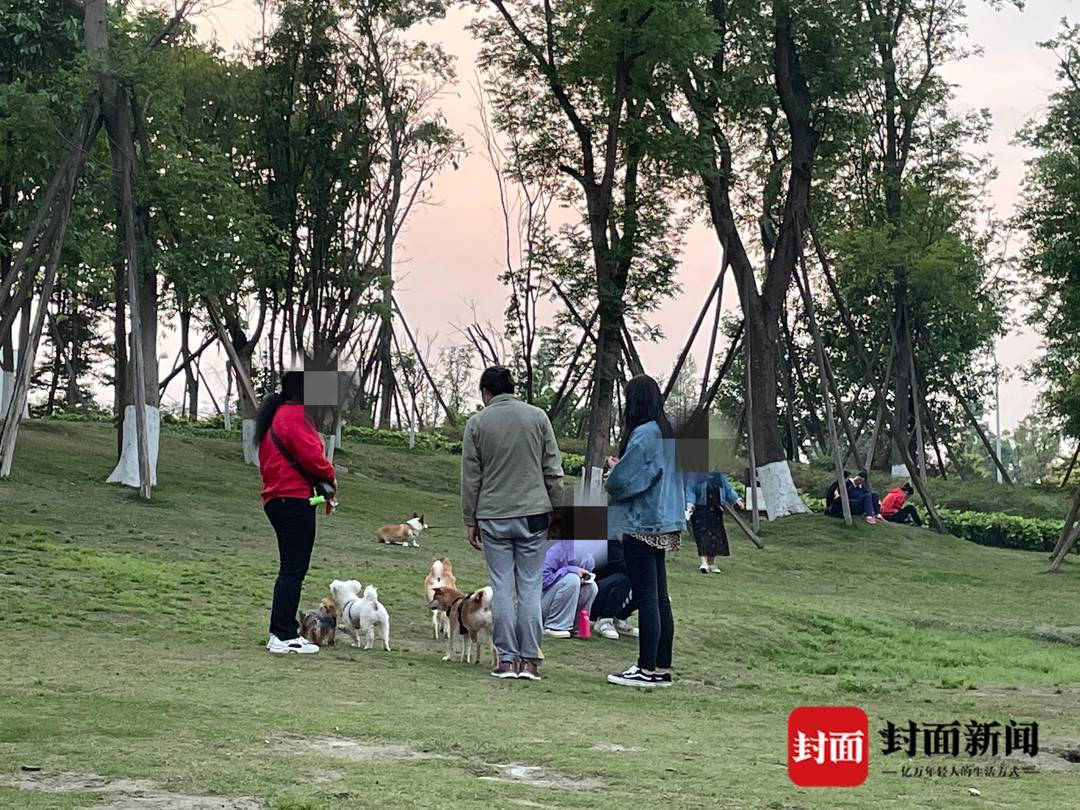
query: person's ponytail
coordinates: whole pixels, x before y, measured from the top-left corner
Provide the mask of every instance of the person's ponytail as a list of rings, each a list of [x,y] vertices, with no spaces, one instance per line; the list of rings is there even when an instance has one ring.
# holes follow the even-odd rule
[[[274,417],[278,409],[285,401],[280,393],[275,392],[265,396],[260,405],[256,417],[254,441],[257,448],[272,427]]]

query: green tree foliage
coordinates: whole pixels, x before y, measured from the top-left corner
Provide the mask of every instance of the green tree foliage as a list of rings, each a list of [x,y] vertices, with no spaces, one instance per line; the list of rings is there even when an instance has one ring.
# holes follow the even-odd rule
[[[515,147],[509,171],[520,185],[550,187],[554,198],[567,209],[568,222],[537,245],[547,258],[548,272],[565,285],[565,293],[586,322],[599,309],[588,452],[592,466],[599,466],[607,449],[614,416],[614,391],[625,340],[624,330],[673,292],[676,257],[687,220],[678,207],[678,143],[663,125],[662,115],[650,101],[650,95],[680,74],[710,45],[711,33],[697,2],[581,2],[574,0],[545,4],[491,0],[472,4],[490,11],[473,22],[472,31],[482,43],[480,61],[492,107],[492,123]]]
[[[1044,354],[1033,366],[1031,376],[1044,384],[1046,404],[1072,438],[1080,438],[1080,26],[1064,22],[1057,38],[1042,44],[1058,58],[1059,88],[1051,95],[1045,113],[1027,125],[1019,134],[1020,141],[1038,152],[1029,162],[1019,222],[1028,236],[1022,259],[1031,308],[1027,320],[1043,338]]]

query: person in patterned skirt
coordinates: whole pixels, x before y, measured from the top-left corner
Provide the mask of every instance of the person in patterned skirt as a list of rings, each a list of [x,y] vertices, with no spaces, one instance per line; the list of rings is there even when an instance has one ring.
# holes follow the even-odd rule
[[[722,571],[715,563],[716,557],[730,557],[729,545],[723,518],[725,504],[731,504],[739,509],[743,508],[743,501],[722,472],[688,474],[686,478],[685,489],[686,513],[695,541],[700,559],[699,571],[704,574],[714,573],[718,575]]]

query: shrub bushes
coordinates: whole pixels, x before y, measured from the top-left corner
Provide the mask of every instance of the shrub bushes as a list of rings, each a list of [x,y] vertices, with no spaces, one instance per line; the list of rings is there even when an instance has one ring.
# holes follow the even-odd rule
[[[953,535],[982,545],[1025,550],[1049,552],[1053,550],[1062,529],[1062,521],[1029,518],[994,512],[956,511],[948,509],[938,509],[947,530]]]
[[[404,432],[364,427],[349,426],[344,429],[344,436],[362,443],[394,447],[408,447],[408,434]],[[415,436],[415,446],[424,449],[460,455],[462,451],[462,441],[445,438],[443,435],[417,432]],[[562,453],[563,470],[566,475],[580,475],[584,462],[583,456],[572,453]]]
[[[1056,544],[1062,528],[1062,521],[1022,517],[996,512],[961,511],[938,507],[938,511],[947,530],[950,534],[981,545],[1022,550],[1051,552]],[[824,513],[824,500],[801,493],[802,500],[815,512]],[[1074,548],[1074,552],[1080,552],[1080,548]]]

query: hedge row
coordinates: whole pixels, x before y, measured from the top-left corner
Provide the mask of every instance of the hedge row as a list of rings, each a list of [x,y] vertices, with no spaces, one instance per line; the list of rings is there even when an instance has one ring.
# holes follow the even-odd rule
[[[1051,552],[1057,543],[1063,525],[1061,521],[1031,518],[1004,514],[967,511],[957,511],[938,508],[939,513],[947,529],[951,534],[981,545],[1032,551]]]
[[[1051,552],[1056,544],[1062,528],[1062,522],[1058,521],[1017,516],[996,512],[959,511],[939,507],[938,512],[948,532],[957,537],[985,546],[1034,551]],[[825,503],[823,499],[802,494],[803,501],[815,512],[824,512]],[[1074,547],[1074,552],[1080,553],[1080,547]]]
[[[356,426],[344,427],[344,435],[361,443],[395,447],[408,447],[408,434],[397,431]],[[463,442],[446,438],[437,434],[425,433],[415,433],[415,446],[427,450],[431,450],[461,455]],[[564,452],[561,457],[565,475],[580,475],[584,464],[584,457],[577,454]]]

